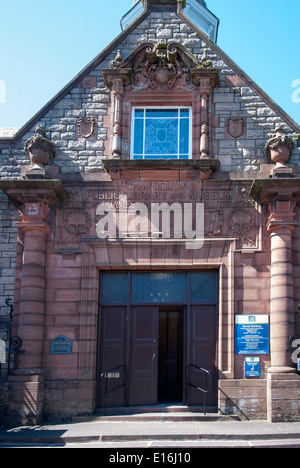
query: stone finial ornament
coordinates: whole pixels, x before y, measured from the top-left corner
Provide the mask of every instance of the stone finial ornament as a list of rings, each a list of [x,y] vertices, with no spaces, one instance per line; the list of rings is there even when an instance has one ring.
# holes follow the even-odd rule
[[[286,135],[284,130],[282,127],[278,127],[275,131],[275,136],[270,139],[267,143],[265,149],[266,147],[267,154],[276,165],[277,167],[284,166],[287,161],[289,160],[292,150],[295,146],[293,140]]]
[[[44,178],[45,176],[44,166],[47,164],[50,158],[53,154],[55,150],[55,146],[50,140],[46,138],[46,131],[42,125],[38,125],[35,131],[35,135],[28,139],[25,144],[25,151],[29,154],[32,167],[27,170],[26,175],[27,178]]]
[[[267,155],[275,165],[275,167],[272,171],[271,176],[275,178],[282,177],[293,177],[292,169],[286,166],[286,164],[291,156],[291,152],[295,146],[293,140],[286,135],[284,130],[281,126],[275,129],[275,134],[267,143],[265,147]]]

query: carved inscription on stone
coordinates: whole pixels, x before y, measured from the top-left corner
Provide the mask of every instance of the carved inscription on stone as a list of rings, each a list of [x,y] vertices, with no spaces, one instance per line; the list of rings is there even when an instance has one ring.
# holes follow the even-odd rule
[[[259,228],[258,214],[253,200],[248,197],[250,185],[235,184],[231,182],[207,181],[133,181],[117,180],[111,183],[87,187],[70,187],[69,191],[70,197],[62,202],[62,206],[58,211],[56,240],[58,248],[79,248],[81,239],[93,238],[97,237],[96,230],[97,219],[96,211],[99,204],[104,203],[116,209],[122,208],[121,201],[126,197],[128,208],[133,204],[143,204],[149,212],[153,203],[159,204],[166,203],[170,205],[177,202],[183,207],[185,203],[193,204],[204,203],[204,216],[205,224],[204,229],[205,237],[226,236],[236,238],[237,249],[252,249],[257,247]]]

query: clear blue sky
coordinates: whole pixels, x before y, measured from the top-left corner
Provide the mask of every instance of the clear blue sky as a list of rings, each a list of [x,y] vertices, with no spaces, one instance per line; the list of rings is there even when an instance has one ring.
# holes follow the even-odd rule
[[[42,107],[73,78],[121,32],[120,19],[131,8],[133,0],[0,0],[0,127],[21,127]],[[250,77],[298,123],[300,123],[300,103],[292,101],[292,92],[300,101],[300,41],[299,36],[300,0],[207,0],[207,6],[220,20],[218,44]],[[292,88],[292,84],[297,79],[299,83],[296,88]]]

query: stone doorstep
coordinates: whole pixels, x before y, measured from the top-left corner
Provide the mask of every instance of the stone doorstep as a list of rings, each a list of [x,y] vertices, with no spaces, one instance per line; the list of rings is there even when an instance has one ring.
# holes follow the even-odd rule
[[[96,415],[88,417],[81,416],[73,417],[72,419],[72,423],[93,422],[97,423],[114,422],[146,422],[186,422],[190,421],[199,422],[229,422],[240,421],[240,417],[236,416],[213,414],[209,413],[205,415],[203,413],[193,412],[159,412],[153,413],[149,412],[149,413],[114,415],[109,415],[105,416],[101,415]]]
[[[127,425],[101,422],[79,423],[77,428],[73,430],[74,425],[60,425],[19,428],[8,431],[0,430],[0,443],[6,447],[11,446],[44,446],[51,445],[64,446],[68,444],[81,444],[94,442],[101,445],[115,443],[117,448],[135,447],[139,442],[154,443],[146,447],[159,447],[159,441],[162,447],[166,447],[168,442],[170,446],[175,446],[176,442],[183,443],[186,448],[190,442],[190,447],[195,446],[207,447],[212,446],[218,447],[241,446],[241,448],[261,447],[300,448],[300,432],[291,429],[282,431],[282,425],[278,424],[269,425],[270,430],[264,428],[263,421],[261,427],[256,427],[250,423],[248,428],[241,422],[229,422],[217,423],[212,426],[209,422],[206,431],[206,423],[193,425],[189,423],[172,425],[167,423],[148,422],[141,425],[132,422]]]

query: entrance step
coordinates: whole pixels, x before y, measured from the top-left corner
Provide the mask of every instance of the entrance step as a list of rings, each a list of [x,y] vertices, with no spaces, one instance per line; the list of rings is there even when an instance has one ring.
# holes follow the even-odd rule
[[[241,421],[238,416],[225,415],[207,411],[205,415],[203,412],[203,407],[190,407],[182,405],[156,405],[154,406],[114,407],[107,408],[107,414],[105,415],[104,409],[98,409],[93,416],[87,417],[89,418],[79,417],[73,418],[73,422],[79,422],[83,420],[96,421],[126,421],[130,422],[139,421],[143,421],[147,422],[154,421],[183,421],[202,421],[214,422],[221,421]]]

